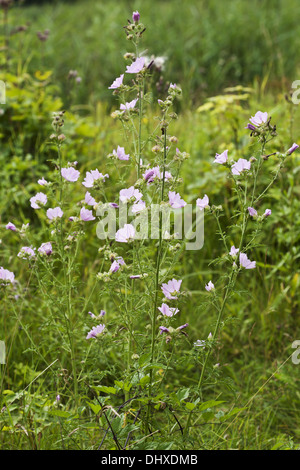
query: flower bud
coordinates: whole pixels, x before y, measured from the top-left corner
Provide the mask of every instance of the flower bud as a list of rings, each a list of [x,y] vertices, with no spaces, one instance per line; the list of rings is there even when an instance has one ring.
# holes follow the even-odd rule
[[[132,18],[135,23],[138,23],[140,19],[140,15],[138,11],[134,11],[132,15]]]

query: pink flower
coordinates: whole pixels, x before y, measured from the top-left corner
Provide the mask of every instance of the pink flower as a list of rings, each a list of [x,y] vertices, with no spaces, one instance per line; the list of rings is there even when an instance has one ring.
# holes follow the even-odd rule
[[[246,269],[254,269],[256,266],[256,262],[254,261],[250,261],[245,253],[240,253],[239,259],[240,263],[240,266],[244,267]]]
[[[251,167],[251,163],[245,159],[239,159],[236,163],[232,165],[232,174],[237,175],[238,175],[245,170],[249,170]]]
[[[146,205],[144,201],[140,200],[138,202],[133,205],[131,209],[132,213],[137,214],[135,213],[140,213],[142,211],[146,209]]]
[[[39,204],[45,205],[47,202],[47,196],[43,193],[39,192],[41,193],[38,193],[33,197],[30,199],[31,205],[32,208],[36,209],[40,209],[40,205]]]
[[[186,204],[186,202],[180,197],[179,193],[175,193],[174,191],[169,191],[168,195],[169,197],[169,203],[171,207],[175,209],[184,207]]]
[[[234,244],[231,248],[231,249],[229,253],[232,257],[235,257],[239,251],[239,249],[235,248]]]
[[[130,186],[132,187],[126,189],[122,189],[120,192],[120,201],[124,203],[131,202],[135,202],[140,200],[143,195],[142,194],[139,190],[134,188],[134,186]]]
[[[300,148],[298,147],[300,146],[295,143],[293,143],[292,147],[288,149],[287,153],[290,154],[291,154],[298,148]]]
[[[63,212],[60,207],[55,207],[57,208],[51,208],[47,210],[47,216],[50,220],[54,220],[63,216]]]
[[[42,177],[43,178],[38,180],[38,184],[42,186],[47,186],[49,183],[44,179],[46,178]]]
[[[5,283],[11,282],[12,284],[14,281],[14,277],[15,279],[14,273],[9,271],[10,270],[5,269],[2,267],[0,267],[0,281],[5,281]]]
[[[167,282],[169,283],[163,283],[161,287],[162,290],[164,295],[167,299],[175,299],[179,298],[177,296],[180,290],[182,280],[179,280],[173,279],[169,281]]]
[[[137,23],[139,21],[140,17],[140,15],[138,11],[134,11],[132,15],[132,18],[135,23]]]
[[[250,120],[253,125],[258,127],[267,122],[268,117],[268,113],[267,112],[263,112],[259,111],[255,114],[255,116],[250,118]]]
[[[134,108],[138,100],[136,99],[135,99],[130,102],[126,102],[125,104],[121,104],[120,107],[121,110],[125,110],[123,111],[129,110]]]
[[[213,285],[212,281],[208,281],[210,282],[206,285],[205,284],[205,289],[208,291],[214,290],[215,288],[214,283]]]
[[[159,166],[157,166],[146,170],[146,171],[143,175],[143,176],[145,180],[148,184],[152,183],[157,177],[158,180],[162,180],[163,176],[163,172],[161,171]],[[169,180],[167,179],[172,179],[172,176],[170,172],[166,171],[165,172],[165,181]]]
[[[170,89],[176,89],[177,87],[177,85],[172,83],[170,83],[169,88]]]
[[[143,175],[144,179],[149,183],[153,182],[156,177],[159,178],[160,174],[159,166],[153,168],[151,168],[145,171],[145,172]]]
[[[113,273],[117,272],[120,268],[120,266],[118,262],[116,261],[114,261],[111,266],[110,268],[110,272],[114,272]]]
[[[25,259],[31,259],[35,258],[35,254],[34,250],[30,247],[26,247],[26,245],[24,248],[23,246],[17,256],[20,258]]]
[[[257,212],[254,208],[250,207],[248,207],[248,211],[250,215],[250,216],[255,217],[257,216]]]
[[[116,272],[120,269],[121,266],[125,265],[125,263],[122,257],[118,257],[116,260],[115,259],[111,265],[110,269],[110,273],[111,272],[115,273]]]
[[[119,88],[122,85],[123,81],[124,75],[123,73],[122,75],[119,76],[121,77],[116,78],[112,84],[108,89],[115,89]]]
[[[98,169],[95,170],[93,170],[86,172],[86,176],[83,183],[82,184],[87,188],[91,188],[93,187],[95,182],[99,181],[104,182],[106,178],[110,178],[108,174],[104,175],[98,171]]]
[[[88,314],[92,317],[90,318],[95,319],[105,316],[106,312],[103,310],[101,310],[98,316],[97,316],[91,312],[88,312]]]
[[[272,212],[271,209],[266,209],[263,215],[265,216],[263,217],[267,217],[270,216]]]
[[[115,240],[118,242],[127,243],[133,240],[134,240],[135,234],[135,229],[132,224],[125,224],[123,228],[118,230],[115,236]]]
[[[105,325],[104,324],[100,324],[96,326],[92,328],[93,329],[88,332],[86,339],[95,338],[96,338],[102,334],[104,329],[105,329]]]
[[[52,244],[49,242],[45,242],[47,243],[43,243],[38,249],[38,252],[43,255],[47,255],[48,256],[52,254]]]
[[[228,150],[226,150],[220,154],[218,154],[216,153],[215,159],[213,163],[217,163],[222,164],[226,163],[228,159]]]
[[[189,326],[189,324],[187,323],[185,324],[180,326],[175,330],[179,331]]]
[[[73,167],[70,167],[66,168],[62,168],[61,170],[61,174],[64,179],[70,182],[76,182],[78,179],[80,175],[80,172],[74,168]]]
[[[171,317],[177,314],[180,311],[176,308],[170,308],[167,304],[163,303],[162,302],[162,306],[157,308],[159,309],[162,314],[166,316]]]
[[[145,62],[145,58],[143,57],[139,57],[141,58],[137,58],[130,66],[127,66],[126,71],[126,73],[135,74],[140,72],[144,67]]]
[[[209,207],[209,199],[207,195],[205,193],[205,195],[202,199],[198,198],[196,201],[196,205],[200,208],[200,210],[206,209],[204,208]]]
[[[120,160],[129,160],[129,154],[126,155],[124,147],[117,146],[117,151],[115,150],[113,150],[113,155],[117,157]]]
[[[15,225],[13,223],[10,222],[6,225],[6,229],[9,230],[13,231],[17,231],[17,229]]]
[[[161,326],[159,327],[160,331],[160,334],[167,333],[169,333],[169,329],[163,326]]]
[[[80,219],[83,221],[90,221],[95,220],[95,218],[92,211],[87,209],[83,207],[80,212]]]
[[[94,206],[96,205],[96,201],[91,195],[88,191],[87,191],[85,195],[85,202],[87,205]]]

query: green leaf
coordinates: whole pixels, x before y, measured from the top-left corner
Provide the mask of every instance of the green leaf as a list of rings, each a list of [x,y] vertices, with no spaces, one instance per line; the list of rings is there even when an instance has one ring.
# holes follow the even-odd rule
[[[101,406],[99,404],[95,404],[91,402],[87,402],[87,403],[94,413],[97,414],[101,411]]]
[[[196,404],[194,403],[188,402],[187,401],[185,405],[188,410],[192,411],[196,406]]]
[[[219,401],[212,400],[205,402],[199,405],[199,409],[200,411],[204,411],[204,410],[218,406],[220,404],[224,403],[224,401]]]
[[[116,394],[117,391],[116,388],[112,387],[104,386],[98,386],[96,387],[98,391],[109,394]]]

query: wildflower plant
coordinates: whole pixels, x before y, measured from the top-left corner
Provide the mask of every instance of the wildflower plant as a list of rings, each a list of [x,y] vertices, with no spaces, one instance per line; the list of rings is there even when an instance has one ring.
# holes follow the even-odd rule
[[[152,63],[146,60],[141,42],[146,30],[136,10],[124,29],[131,50],[124,55],[126,61],[121,74],[108,87],[116,98],[117,108],[110,116],[119,122],[123,135],[107,155],[106,163],[82,171],[76,161],[67,162],[65,150],[68,144],[64,110],[54,113],[48,144],[52,151],[52,178],[40,178],[37,183],[38,191],[27,201],[43,229],[39,244],[30,227],[6,221],[6,229],[12,235],[20,237],[19,262],[25,264],[29,272],[29,282],[35,282],[35,293],[40,297],[45,321],[41,326],[44,339],[32,338],[16,309],[12,307],[13,314],[29,336],[31,349],[46,365],[58,355],[60,369],[54,370],[53,401],[57,407],[68,401],[74,403],[76,419],[90,421],[101,415],[101,429],[106,429],[99,449],[108,435],[117,449],[132,448],[134,432],[138,437],[136,448],[142,448],[146,439],[160,430],[168,446],[189,447],[194,423],[202,418],[211,397],[210,383],[220,380],[214,357],[226,319],[226,307],[238,290],[239,278],[258,268],[255,252],[262,227],[272,219],[272,210],[264,204],[264,199],[277,178],[287,159],[299,146],[295,143],[284,153],[272,152],[272,141],[278,133],[267,112],[258,111],[247,126],[253,140],[250,154],[233,158],[228,149],[216,155],[211,165],[221,165],[227,169],[227,177],[235,193],[237,204],[225,223],[223,205],[214,205],[211,195],[199,191],[194,201],[194,215],[200,214],[214,217],[220,240],[220,257],[212,261],[222,268],[221,278],[208,278],[201,287],[205,300],[198,308],[205,310],[208,305],[212,318],[209,334],[198,338],[189,334],[189,316],[185,308],[188,285],[180,270],[180,260],[184,258],[187,239],[166,232],[165,223],[171,212],[179,213],[188,206],[182,190],[181,167],[190,156],[179,146],[178,139],[172,132],[172,122],[178,118],[172,106],[183,95],[179,84],[170,83],[164,98],[153,103],[150,85]],[[180,361],[198,372],[197,383],[171,390],[167,385],[170,375],[175,373]],[[18,275],[1,266],[0,271],[0,288],[10,301],[7,291],[14,288]],[[113,228],[113,237],[100,237],[105,211],[118,226]],[[146,117],[150,105],[158,112],[152,128]],[[85,250],[93,249],[91,265],[86,265]],[[269,164],[271,157],[276,163],[275,171],[270,175]],[[108,357],[105,370],[101,370],[102,356]],[[59,377],[62,370],[67,372],[68,378],[63,382]],[[81,292],[87,283],[89,294],[82,297]],[[50,342],[46,353],[44,343]],[[217,422],[218,414],[211,417]]]

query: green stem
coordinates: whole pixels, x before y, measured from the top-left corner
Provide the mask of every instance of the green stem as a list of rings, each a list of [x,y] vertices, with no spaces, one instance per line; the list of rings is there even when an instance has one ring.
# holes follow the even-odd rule
[[[153,308],[152,321],[151,351],[150,364],[151,365],[153,364],[154,358],[156,339],[157,308],[158,304],[159,277],[160,271],[162,252],[162,212],[160,209],[159,218],[159,240],[157,252],[156,263],[155,286],[155,292]],[[165,200],[164,199],[165,183],[165,170],[167,151],[167,128],[164,128],[164,148],[163,167],[162,178],[161,197],[161,201]],[[150,370],[149,398],[148,410],[147,411],[146,428],[147,430],[150,416],[150,400],[152,393],[153,371],[152,367]]]

